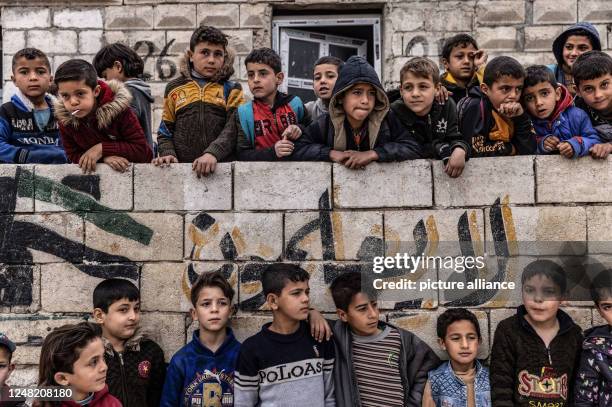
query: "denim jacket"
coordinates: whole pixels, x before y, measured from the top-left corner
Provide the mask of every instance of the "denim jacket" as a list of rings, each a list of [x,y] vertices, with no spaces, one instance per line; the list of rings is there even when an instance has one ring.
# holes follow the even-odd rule
[[[451,365],[449,361],[428,373],[433,399],[438,407],[467,407],[467,387],[465,383],[454,374]],[[475,402],[476,407],[488,407],[492,406],[490,394],[489,376],[489,372],[487,368],[482,366],[480,362],[476,359],[476,370],[474,382]]]

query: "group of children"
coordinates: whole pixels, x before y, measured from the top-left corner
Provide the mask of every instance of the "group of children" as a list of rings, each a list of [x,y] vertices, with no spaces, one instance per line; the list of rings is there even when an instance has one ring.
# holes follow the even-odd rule
[[[179,162],[190,162],[197,177],[213,173],[219,161],[319,160],[336,162],[352,169],[364,169],[369,163],[425,158],[442,159],[446,174],[454,178],[461,174],[469,157],[527,154],[558,154],[570,158],[590,155],[601,160],[612,151],[612,56],[602,52],[597,30],[590,23],[579,23],[565,30],[553,43],[553,51],[558,63],[550,66],[536,65],[525,69],[512,57],[500,56],[487,62],[487,55],[470,35],[460,34],[447,39],[441,56],[445,71],[441,76],[436,64],[428,58],[413,57],[400,69],[400,88],[385,92],[373,67],[363,57],[353,56],[344,62],[332,56],[320,58],[314,65],[314,92],[318,99],[304,105],[299,97],[279,92],[284,76],[279,55],[269,48],[254,49],[245,59],[248,83],[253,100],[246,102],[240,83],[232,81],[234,57],[226,35],[215,27],[201,26],[194,32],[180,66],[180,75],[166,85],[162,120],[157,133],[157,144],[152,139],[150,106],[153,100],[149,87],[143,80],[143,61],[133,49],[118,43],[108,45],[98,52],[92,64],[80,59],[67,60],[52,76],[48,59],[42,51],[30,48],[16,52],[12,64],[13,80],[19,91],[0,110],[0,163],[78,163],[84,172],[94,172],[98,161],[124,172],[131,163],[152,162],[160,167]],[[57,100],[48,92],[52,84],[57,88]]]
[[[198,326],[189,342],[173,356],[166,370],[163,350],[140,329],[140,292],[132,282],[121,279],[103,280],[93,292],[93,321],[63,326],[50,332],[43,342],[39,365],[38,386],[69,386],[73,392],[70,400],[59,402],[38,402],[38,406],[141,407],[301,406],[385,407],[588,406],[609,407],[612,403],[612,271],[604,271],[592,280],[591,294],[597,310],[607,324],[591,328],[584,333],[560,307],[566,293],[567,283],[564,268],[549,260],[535,260],[524,268],[521,279],[522,303],[514,315],[500,322],[495,330],[489,368],[477,358],[482,341],[479,321],[473,313],[463,308],[449,308],[437,318],[438,344],[450,359],[442,363],[429,346],[414,333],[382,321],[371,279],[359,272],[344,272],[329,286],[339,319],[326,321],[310,302],[309,274],[295,264],[272,263],[262,273],[261,286],[273,319],[241,344],[228,326],[235,309],[233,288],[220,272],[203,272],[191,287],[192,318]],[[0,402],[4,406],[19,406],[18,401],[9,399],[10,389],[5,382],[15,367],[11,360],[16,345],[0,333]]]

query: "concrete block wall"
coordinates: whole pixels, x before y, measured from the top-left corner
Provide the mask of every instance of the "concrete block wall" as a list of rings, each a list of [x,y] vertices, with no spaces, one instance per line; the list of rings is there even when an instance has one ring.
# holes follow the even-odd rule
[[[488,242],[494,239],[508,242],[587,242],[586,251],[606,261],[612,239],[612,197],[609,190],[612,160],[596,161],[586,157],[575,162],[559,157],[525,156],[521,157],[470,159],[461,178],[451,179],[441,172],[441,162],[422,160],[388,164],[373,164],[363,171],[353,171],[328,163],[222,163],[212,177],[196,178],[188,164],[176,164],[167,169],[139,163],[122,175],[101,164],[95,175],[82,175],[76,166],[0,165],[0,328],[19,345],[14,360],[19,366],[12,380],[13,384],[34,384],[41,341],[53,327],[89,318],[93,287],[104,278],[116,277],[128,278],[141,288],[144,327],[154,332],[168,359],[190,338],[194,326],[189,315],[189,287],[200,273],[220,269],[236,289],[238,313],[231,323],[241,341],[258,330],[271,316],[265,309],[259,278],[266,265],[277,260],[299,264],[309,272],[312,304],[331,317],[335,309],[327,286],[340,273],[360,270],[371,274],[368,262],[373,256],[393,255],[408,246],[427,244],[431,255],[436,255],[436,243],[465,241],[478,253],[492,250]],[[383,318],[413,331],[428,342],[435,345],[435,319],[451,301],[442,291],[430,290],[426,292],[405,292],[401,298],[382,298]],[[477,312],[484,334],[482,357],[488,355],[495,326],[520,303],[520,291],[500,292],[469,306]],[[566,309],[584,329],[601,321],[588,302],[572,302]],[[430,269],[416,273],[412,279],[450,279],[450,271]],[[504,272],[507,278],[521,272],[521,264],[510,262]],[[490,279],[499,269],[492,265],[483,277]]]
[[[11,56],[18,50],[26,46],[38,47],[50,55],[53,69],[66,60],[78,56],[90,61],[103,44],[121,41],[134,48],[145,59],[145,72],[151,75],[152,92],[156,100],[153,111],[153,129],[157,128],[161,119],[164,85],[179,72],[181,58],[193,30],[202,23],[219,27],[230,36],[230,44],[236,49],[235,76],[249,95],[243,59],[253,47],[270,46],[273,8],[304,10],[337,10],[339,14],[346,13],[345,1],[315,0],[272,1],[258,0],[205,1],[179,0],[31,0],[25,5],[15,0],[0,0],[0,21],[2,29],[3,78],[6,93],[10,95]],[[423,55],[438,59],[444,39],[460,32],[472,33],[478,41],[493,56],[504,54],[515,57],[524,64],[551,63],[555,61],[550,51],[553,38],[576,21],[592,21],[600,32],[603,49],[612,50],[612,3],[604,0],[504,0],[428,1],[356,0],[351,2],[357,7],[379,10],[382,18],[383,84],[389,87],[397,84],[401,67],[410,56]]]

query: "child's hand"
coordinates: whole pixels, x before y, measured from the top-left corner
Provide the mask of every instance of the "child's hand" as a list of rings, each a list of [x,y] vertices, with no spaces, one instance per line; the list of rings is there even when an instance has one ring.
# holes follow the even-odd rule
[[[523,113],[523,109],[521,104],[517,102],[510,102],[506,103],[502,103],[499,108],[499,113],[508,118],[511,118],[521,116]]]
[[[192,165],[192,170],[196,172],[197,177],[206,176],[214,172],[216,168],[217,158],[213,155],[209,153],[205,153],[200,157],[195,160]]]
[[[170,155],[168,155],[159,157],[153,159],[152,162],[155,166],[167,167],[172,163],[178,163],[178,159],[174,156]]]
[[[101,143],[98,143],[86,151],[81,157],[78,164],[84,173],[91,173],[95,172],[96,168],[96,164],[102,157],[103,151]]]
[[[350,150],[346,152],[349,153],[349,157],[344,164],[346,168],[353,169],[365,169],[366,166],[373,161],[379,160],[378,154],[373,150],[366,151],[362,152],[352,151]]]
[[[292,154],[294,150],[294,143],[291,141],[287,140],[287,136],[284,136],[283,138],[275,143],[274,148],[277,157],[280,158],[288,156]]]
[[[436,93],[435,97],[435,101],[439,103],[440,104],[444,104],[448,99],[450,95],[453,95],[453,93],[448,91],[445,86],[440,86],[439,90]]]
[[[126,159],[124,157],[116,156],[108,156],[103,158],[103,162],[110,166],[112,168],[116,171],[120,172],[124,172],[129,168],[130,162]]]
[[[551,151],[557,150],[558,146],[560,142],[559,138],[555,136],[548,136],[544,141],[543,146],[545,150],[550,152]]]
[[[284,131],[281,136],[281,138],[285,138],[285,137],[290,140],[293,141],[297,140],[302,134],[302,132],[300,128],[296,125],[291,124]]]
[[[480,49],[474,53],[474,63],[475,69],[479,69],[478,68],[486,63],[488,59],[488,55],[486,51],[482,49]]]
[[[329,154],[329,156],[331,161],[336,163],[343,164],[349,158],[349,154],[345,151],[331,150]]]
[[[456,147],[453,151],[444,169],[447,175],[453,178],[459,177],[462,173],[465,166],[465,158],[466,152],[462,148]]]
[[[574,154],[574,150],[569,142],[562,142],[558,144],[559,154],[567,158],[572,158]]]
[[[591,155],[594,159],[605,159],[611,152],[612,154],[612,143],[603,143],[601,144],[597,144],[591,147],[589,151]]]
[[[328,323],[318,310],[313,309],[309,311],[309,322],[311,329],[311,336],[316,340],[320,342],[324,340],[329,340],[333,334],[332,330]]]

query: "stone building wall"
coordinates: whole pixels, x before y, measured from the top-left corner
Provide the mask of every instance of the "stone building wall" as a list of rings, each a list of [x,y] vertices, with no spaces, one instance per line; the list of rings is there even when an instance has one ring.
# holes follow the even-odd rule
[[[139,163],[122,175],[101,164],[95,175],[82,175],[77,166],[0,165],[0,329],[19,345],[13,360],[19,365],[12,383],[29,384],[35,381],[41,341],[52,328],[89,317],[93,287],[106,277],[128,278],[141,288],[144,327],[154,332],[168,359],[192,336],[193,324],[188,314],[190,286],[201,271],[221,270],[236,289],[238,313],[231,323],[241,341],[271,318],[264,305],[259,278],[265,265],[275,261],[296,262],[310,273],[311,303],[330,317],[335,309],[327,286],[341,272],[367,270],[369,258],[400,252],[400,243],[413,244],[434,256],[444,242],[462,242],[475,253],[494,252],[493,239],[509,249],[518,242],[587,242],[582,251],[607,262],[611,251],[599,242],[612,242],[612,158],[602,162],[586,158],[574,162],[558,157],[526,156],[470,160],[462,177],[452,180],[443,173],[441,163],[422,160],[371,166],[360,172],[327,163],[221,163],[213,176],[197,179],[188,164],[177,164],[165,169]],[[442,291],[403,292],[400,301],[384,301],[382,318],[415,332],[429,343],[435,345],[435,319],[450,302]],[[484,337],[481,356],[487,356],[497,322],[512,314],[520,301],[520,290],[495,291],[471,301],[461,297],[456,304],[470,306],[479,316]],[[571,301],[566,309],[583,328],[602,323],[589,302]],[[482,278],[508,280],[521,274],[522,265],[513,260],[503,265],[489,265]],[[412,275],[413,281],[451,280],[452,274],[433,268]]]

